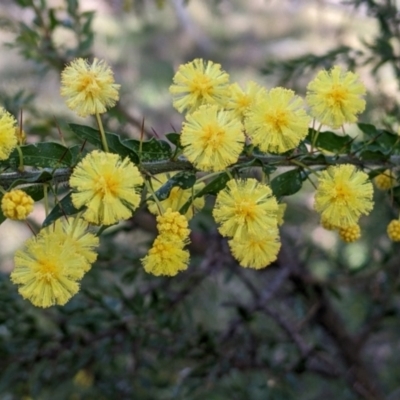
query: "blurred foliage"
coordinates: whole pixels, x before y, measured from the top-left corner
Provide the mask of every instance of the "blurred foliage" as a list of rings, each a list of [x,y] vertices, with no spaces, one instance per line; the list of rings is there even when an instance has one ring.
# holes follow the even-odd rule
[[[0,273],[0,398],[5,400],[88,399],[210,399],[291,400],[334,399],[351,400],[359,398],[397,400],[400,387],[399,342],[400,314],[400,277],[398,244],[390,244],[385,235],[385,226],[397,213],[393,204],[400,203],[399,186],[390,193],[376,193],[375,201],[378,206],[363,226],[364,234],[361,241],[345,246],[317,226],[316,217],[307,205],[307,193],[299,190],[307,180],[307,172],[301,168],[276,175],[274,165],[263,165],[261,157],[253,163],[270,174],[274,193],[280,197],[291,195],[282,236],[282,250],[278,261],[264,271],[252,271],[239,268],[230,255],[225,241],[215,233],[209,206],[193,220],[192,263],[189,270],[172,279],[158,278],[145,274],[139,263],[154,235],[154,218],[142,210],[131,220],[109,230],[103,235],[99,259],[83,281],[81,291],[65,306],[42,310],[21,299],[6,273]],[[93,12],[81,12],[77,0],[64,1],[63,7],[50,7],[45,0],[16,0],[16,4],[35,15],[31,21],[8,20],[2,27],[16,34],[12,44],[26,60],[33,62],[43,74],[59,70],[74,57],[93,57]],[[365,51],[341,46],[320,56],[311,54],[292,60],[269,62],[264,72],[280,70],[282,82],[295,81],[306,71],[340,62],[352,68],[368,64],[373,74],[388,62],[400,77],[396,43],[399,39],[399,11],[393,1],[354,0],[346,3],[356,8],[363,6],[378,23],[379,31],[373,42],[364,43]],[[317,145],[335,154],[344,149],[362,160],[381,160],[400,151],[398,137],[391,131],[377,128],[369,124],[359,124],[359,129],[368,140],[368,146],[363,148],[349,136],[326,132],[318,138]],[[32,167],[72,167],[80,156],[80,146],[70,149],[54,143],[43,143],[34,152],[31,144],[22,148]],[[16,115],[22,110],[35,115],[35,94],[20,91],[11,96],[0,92],[1,104]],[[138,141],[108,133],[110,146],[136,160]],[[96,145],[97,130],[74,124],[70,128],[82,141]],[[160,159],[173,151],[166,142],[147,141],[145,145]],[[141,126],[126,110],[118,108],[109,122],[123,125],[126,121]],[[160,189],[161,197],[181,182],[190,186],[191,175],[182,174]],[[54,33],[59,28],[67,29],[75,37],[70,42],[55,46]],[[204,188],[201,194],[214,193],[226,183],[226,176],[222,174]],[[139,12],[144,2],[124,1],[125,10]],[[48,178],[48,171],[41,171],[24,183],[41,182]],[[325,163],[333,162],[336,155],[320,155]],[[43,136],[48,135],[48,122],[42,125]],[[167,139],[177,146],[176,136],[169,134]],[[8,162],[16,164],[18,159],[15,153]],[[308,143],[316,132],[310,129]],[[63,208],[69,214],[66,197]],[[156,1],[161,8],[166,2]],[[14,167],[6,162],[4,168]]]

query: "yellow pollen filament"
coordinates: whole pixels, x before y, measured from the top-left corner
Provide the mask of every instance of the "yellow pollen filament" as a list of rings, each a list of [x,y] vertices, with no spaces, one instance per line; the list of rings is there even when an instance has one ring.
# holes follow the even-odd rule
[[[274,130],[278,131],[282,131],[282,128],[286,127],[288,123],[287,113],[283,111],[278,111],[273,115],[268,115],[266,118],[266,122],[271,125],[273,126]]]
[[[115,197],[118,190],[119,186],[118,182],[115,180],[113,176],[109,176],[105,175],[107,176],[99,176],[95,183],[95,189],[96,193],[101,195],[103,197],[108,194],[110,194]]]
[[[200,74],[194,78],[192,83],[191,84],[191,91],[203,96],[207,94],[211,95],[213,91],[211,81],[209,77],[202,74]]]
[[[236,205],[235,214],[239,217],[245,218],[245,219],[249,220],[253,220],[254,218],[255,212],[254,214],[255,205],[251,202],[247,201],[243,201]]]
[[[225,139],[225,131],[222,129],[218,127],[210,125],[204,127],[203,134],[203,139],[204,143],[207,143],[215,149],[217,149],[220,145]]]
[[[331,100],[334,105],[340,107],[345,99],[346,97],[346,93],[344,89],[340,87],[337,87],[333,89],[327,94],[327,97]]]
[[[334,197],[339,200],[346,202],[349,198],[350,197],[350,193],[349,188],[345,185],[341,184],[337,184],[336,188],[335,189],[335,193]]]
[[[46,260],[42,260],[40,263],[39,270],[40,279],[46,280],[48,282],[52,281],[53,279],[57,278],[58,273],[57,275],[58,270],[57,266],[53,263]]]

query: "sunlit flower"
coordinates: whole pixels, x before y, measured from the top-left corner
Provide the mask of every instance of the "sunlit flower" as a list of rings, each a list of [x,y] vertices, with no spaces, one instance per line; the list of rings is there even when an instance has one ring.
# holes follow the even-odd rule
[[[27,193],[21,190],[15,189],[8,192],[3,196],[1,203],[1,208],[3,213],[5,217],[15,220],[25,220],[32,211],[33,211],[34,201]]]
[[[86,207],[83,216],[87,221],[98,225],[102,224],[107,225],[113,224],[131,217],[132,213],[138,206],[140,202],[140,187],[144,182],[137,167],[126,157],[123,161],[118,154],[105,153],[95,150],[87,155],[75,168],[70,179],[70,185],[74,192],[72,195],[72,201],[75,207],[79,209],[84,206]]]
[[[155,240],[147,255],[142,259],[142,263],[146,272],[150,273],[157,276],[161,275],[174,276],[179,272],[187,269],[189,261],[189,251],[182,249],[186,243],[182,243],[180,240],[172,239],[172,240],[164,235],[159,235]]]
[[[171,188],[169,195],[166,199],[159,201],[164,210],[170,208],[175,211],[179,211],[189,200],[205,186],[204,182],[200,182],[195,184],[192,188],[187,189],[183,189],[177,186]],[[196,197],[192,202],[184,216],[189,220],[193,217],[194,213],[197,212],[203,208],[205,203],[204,197]],[[156,191],[162,187],[167,181],[176,174],[161,173],[153,177],[151,181],[153,190]],[[150,198],[147,203],[150,212],[156,215],[160,213],[159,208],[152,198]]]
[[[246,133],[251,139],[253,144],[259,147],[260,150],[264,152],[283,153],[296,147],[307,135],[309,126],[311,119],[307,114],[303,106],[303,100],[290,90],[279,87],[271,90],[258,97],[257,101],[250,107],[246,115],[245,122]]]
[[[245,138],[242,129],[242,125],[239,119],[235,117],[233,112],[221,110],[216,106],[201,106],[198,110],[188,115],[183,125],[181,137],[181,143],[184,148],[183,153],[194,165],[198,169],[204,171],[221,171],[238,160],[240,154],[244,147]]]
[[[337,128],[341,126],[345,123],[353,123],[357,121],[357,114],[361,113],[365,108],[365,101],[362,97],[366,92],[365,86],[361,83],[357,74],[350,72],[346,72],[339,66],[334,66],[329,72],[325,70],[319,72],[315,78],[308,85],[306,99],[310,107],[312,116],[320,122],[333,128]]]
[[[343,228],[356,225],[361,214],[367,214],[372,210],[373,204],[372,198],[373,194],[373,188],[367,174],[361,171],[357,171],[356,166],[345,164],[347,165],[332,166],[321,172],[319,179],[319,185],[315,195],[315,202],[314,206],[316,211],[320,213],[323,220],[339,228]]]
[[[349,243],[353,242],[357,240],[361,237],[361,230],[359,225],[355,224],[347,227],[340,228],[338,232],[340,237],[344,242]]]
[[[262,93],[266,93],[265,89],[253,81],[248,81],[244,90],[236,83],[230,84],[230,93],[229,100],[226,106],[226,109],[234,111],[236,116],[242,120],[245,116],[245,114],[251,106],[255,103],[257,99]]]
[[[188,222],[186,218],[177,211],[173,211],[169,208],[161,215],[157,216],[157,228],[160,235],[163,235],[171,239],[177,240],[186,241],[189,235],[190,231],[188,227]]]
[[[86,273],[97,258],[97,254],[95,249],[99,244],[99,238],[90,232],[88,230],[88,223],[80,218],[69,217],[68,219],[57,219],[54,224],[41,231],[40,236],[44,231],[46,235],[54,233],[58,237],[61,242],[67,242],[74,249],[75,253],[83,256],[85,263],[83,268]]]
[[[400,221],[398,220],[393,220],[388,224],[387,229],[387,233],[389,237],[389,239],[396,242],[400,241]]]
[[[54,305],[64,305],[71,297],[77,293],[79,289],[79,285],[78,281],[82,278],[85,272],[85,261],[81,255],[75,252],[74,247],[68,242],[63,241],[59,236],[50,230],[48,230],[35,237],[30,238],[25,244],[25,249],[17,251],[14,259],[15,267],[11,274],[11,281],[19,286],[18,291],[24,298],[29,300],[36,306],[45,308]]]
[[[113,73],[111,69],[105,61],[95,58],[92,64],[82,58],[78,58],[71,62],[63,71],[61,75],[61,95],[67,98],[66,103],[69,108],[77,112],[77,114],[83,117],[89,115],[105,113],[107,109],[114,106],[119,97],[119,92],[120,85],[115,84]]]
[[[226,72],[222,70],[220,64],[216,64],[211,61],[205,61],[202,59],[196,59],[191,62],[180,66],[173,79],[174,84],[170,86],[169,90],[173,97],[173,105],[179,112],[183,112],[185,109],[190,113],[200,106],[206,104],[216,104],[223,107],[228,100],[229,92],[229,76]]]
[[[378,189],[384,191],[388,190],[392,188],[396,185],[397,181],[396,177],[393,171],[388,169],[383,172],[375,177],[373,181]]]
[[[8,159],[11,153],[17,145],[17,138],[15,132],[17,122],[15,118],[3,108],[0,107],[0,160],[4,160]]]
[[[232,239],[228,241],[232,254],[239,262],[241,266],[250,268],[259,269],[263,268],[275,261],[281,245],[279,241],[279,236],[278,229],[273,229],[268,231],[264,231],[262,235],[249,235],[248,237],[242,238]]]
[[[245,240],[248,236],[257,237],[262,237],[269,230],[275,230],[277,227],[278,204],[270,188],[266,185],[260,183],[255,179],[251,178],[246,180],[230,180],[227,184],[225,188],[218,193],[213,213],[215,220],[220,224],[219,231],[222,235],[232,237],[238,240],[242,239]]]

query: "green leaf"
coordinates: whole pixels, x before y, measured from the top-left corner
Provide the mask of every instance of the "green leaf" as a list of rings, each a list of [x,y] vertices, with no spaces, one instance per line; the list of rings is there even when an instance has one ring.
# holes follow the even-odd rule
[[[133,163],[138,164],[139,158],[137,154],[133,151],[131,147],[125,145],[125,143],[121,140],[120,136],[113,133],[106,132],[106,137],[109,149],[112,153],[119,154],[122,158],[129,157]],[[102,144],[100,135],[99,131],[90,127],[74,124],[69,124],[70,129],[77,135],[80,139],[85,140],[97,147],[97,148],[102,149]]]
[[[359,156],[362,161],[375,160],[380,160],[384,161],[388,159],[389,157],[389,155],[385,155],[383,152],[378,150],[372,151],[367,148],[366,150],[362,151],[359,155]]]
[[[72,156],[68,148],[63,146],[60,144],[51,142],[31,144],[20,146],[23,156],[24,165],[45,168],[51,168],[68,167],[72,165]],[[19,164],[19,155],[17,150],[15,149],[7,160],[1,161],[0,166],[9,166],[15,170]]]
[[[136,154],[140,154],[140,159],[145,162],[148,161],[166,160],[171,158],[172,152],[170,145],[166,141],[158,140],[152,138],[148,141],[141,141],[134,139],[128,139],[123,141],[124,145],[135,151]]]
[[[316,141],[315,146],[321,149],[324,149],[331,152],[338,153],[345,153],[350,148],[351,144],[354,139],[349,136],[345,135],[346,136],[340,136],[334,133],[329,131],[320,132]],[[316,135],[316,131],[310,128],[306,141],[311,144],[313,141],[314,135]]]
[[[297,192],[301,189],[304,176],[298,169],[295,169],[290,171],[283,173],[276,177],[271,181],[271,188],[275,196],[278,198],[285,196],[291,195]]]
[[[360,130],[367,136],[373,137],[378,135],[378,132],[375,126],[371,124],[359,123],[357,125]]]
[[[172,177],[163,185],[155,192],[156,196],[159,200],[164,200],[168,198],[173,187],[178,187],[182,189],[186,189],[190,188],[194,185],[196,181],[196,177],[195,173],[187,171],[183,171],[178,173]]]
[[[44,221],[42,226],[45,227],[49,225],[55,221],[63,216],[66,216],[73,215],[79,212],[81,210],[76,209],[72,202],[71,195],[71,193],[69,193],[58,203],[56,205]]]
[[[181,147],[180,141],[180,137],[181,135],[177,133],[167,133],[165,135],[168,141],[175,145],[177,147]]]

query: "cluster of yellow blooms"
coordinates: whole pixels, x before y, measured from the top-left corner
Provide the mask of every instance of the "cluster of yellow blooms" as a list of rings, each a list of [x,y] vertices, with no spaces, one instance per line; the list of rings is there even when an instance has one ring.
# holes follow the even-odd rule
[[[16,253],[12,281],[18,285],[20,294],[38,307],[48,307],[55,304],[64,305],[78,290],[80,281],[97,257],[95,250],[99,243],[98,237],[90,231],[90,225],[111,225],[130,218],[140,204],[144,185],[150,194],[145,200],[150,211],[157,216],[158,235],[148,253],[142,260],[145,271],[157,275],[173,276],[187,268],[189,261],[189,252],[185,247],[190,243],[188,222],[204,205],[204,197],[195,197],[204,187],[204,176],[190,189],[173,187],[166,199],[158,200],[154,193],[173,176],[175,172],[161,174],[144,179],[139,168],[131,160],[109,152],[99,116],[118,101],[119,85],[115,84],[112,71],[105,62],[95,59],[91,65],[85,60],[77,59],[64,69],[61,79],[61,95],[66,97],[67,105],[81,116],[96,115],[103,143],[103,151],[95,150],[86,155],[74,168],[69,181],[73,205],[82,211],[74,218],[59,220],[27,241],[24,248]],[[186,113],[180,137],[183,155],[199,171],[215,173],[226,169],[237,162],[247,142],[265,152],[282,153],[295,148],[306,136],[313,117],[322,124],[337,128],[348,122],[355,122],[357,114],[363,111],[365,89],[357,76],[336,66],[330,71],[321,71],[309,85],[305,102],[291,90],[279,87],[268,90],[250,81],[243,91],[237,83],[229,84],[229,76],[218,64],[197,59],[179,67],[170,89],[175,109]],[[279,227],[283,222],[284,204],[279,204],[268,185],[253,178],[232,178],[217,195],[213,215],[221,235],[227,237],[232,254],[242,266],[259,269],[275,261],[280,248]],[[360,216],[371,212],[373,189],[367,175],[352,165],[337,165],[320,172],[314,207],[320,213],[323,226],[338,231],[343,240],[350,242],[360,238],[360,229],[358,223]],[[24,219],[33,209],[33,200],[21,190],[13,190],[3,195],[2,206],[3,215],[12,219]],[[15,118],[0,108],[0,159],[6,159],[17,144]],[[388,188],[395,184],[396,179],[389,171],[384,178],[376,179],[377,186]],[[400,240],[400,221],[394,221],[388,229],[389,236],[394,240]],[[189,202],[190,206],[183,216],[179,210]]]

